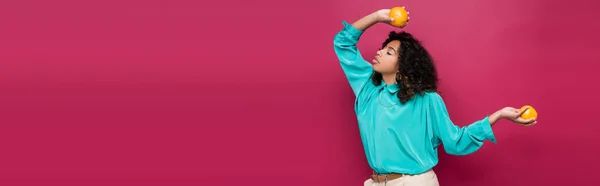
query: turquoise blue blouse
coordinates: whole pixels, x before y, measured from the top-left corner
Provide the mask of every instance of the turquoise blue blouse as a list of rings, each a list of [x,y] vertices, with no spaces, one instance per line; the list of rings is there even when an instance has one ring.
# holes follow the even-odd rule
[[[482,146],[484,140],[488,139],[495,144],[496,140],[487,116],[467,126],[461,127],[454,125],[449,116],[444,102],[440,95],[434,92],[416,96],[404,104],[400,103],[396,94],[401,87],[396,84],[383,84],[376,86],[372,83],[371,76],[373,72],[371,64],[364,60],[356,45],[363,32],[342,20],[343,29],[334,36],[334,49],[347,79],[356,97],[354,105],[361,137],[368,163],[373,170],[378,173],[392,173],[417,174],[425,172],[437,165],[438,161],[438,147],[441,143],[447,153],[455,155],[466,155],[474,152]]]

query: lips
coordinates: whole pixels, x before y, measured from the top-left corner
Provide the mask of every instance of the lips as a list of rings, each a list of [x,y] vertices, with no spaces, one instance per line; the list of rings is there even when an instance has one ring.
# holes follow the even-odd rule
[[[379,60],[378,62],[377,59],[373,59],[372,62],[374,64],[379,64]]]

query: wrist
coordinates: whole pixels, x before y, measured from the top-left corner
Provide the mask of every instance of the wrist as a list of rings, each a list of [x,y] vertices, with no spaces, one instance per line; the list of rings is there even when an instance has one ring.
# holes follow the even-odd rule
[[[490,124],[492,125],[499,121],[499,120],[503,118],[501,110],[497,111],[491,115],[489,117]]]

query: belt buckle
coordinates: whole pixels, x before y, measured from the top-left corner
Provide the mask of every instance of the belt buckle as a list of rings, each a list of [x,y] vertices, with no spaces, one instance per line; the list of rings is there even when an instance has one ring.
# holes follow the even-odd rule
[[[381,182],[379,179],[379,175],[382,175],[380,174],[379,174],[374,171],[373,170],[373,174],[376,179],[376,182]],[[384,183],[387,183],[388,181],[388,174],[383,174],[383,175],[385,178]]]

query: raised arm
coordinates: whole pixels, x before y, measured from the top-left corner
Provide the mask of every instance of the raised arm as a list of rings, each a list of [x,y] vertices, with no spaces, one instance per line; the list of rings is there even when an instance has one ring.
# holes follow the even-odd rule
[[[353,23],[352,22],[352,26],[358,30],[363,31],[364,31],[375,24],[383,21],[381,16],[382,14],[380,11],[384,11],[386,10],[382,10],[375,12],[365,16]],[[387,12],[389,13],[389,9]]]
[[[372,67],[363,57],[357,47],[357,44],[364,31],[375,24],[381,22],[389,22],[392,20],[387,15],[390,11],[387,9],[383,9],[368,15],[358,20],[352,24],[347,23],[346,21],[342,21],[343,26],[342,30],[337,33],[334,38],[334,49],[343,70],[355,95],[358,95],[368,82],[373,72]]]

